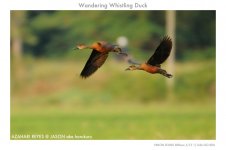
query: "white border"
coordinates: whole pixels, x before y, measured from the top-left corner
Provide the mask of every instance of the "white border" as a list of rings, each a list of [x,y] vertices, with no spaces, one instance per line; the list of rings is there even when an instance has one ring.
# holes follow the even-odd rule
[[[146,1],[150,10],[217,10],[217,34],[216,38],[217,40],[216,44],[217,52],[217,78],[216,82],[217,86],[217,140],[208,141],[198,140],[162,140],[144,140],[146,141],[138,140],[132,140],[100,141],[31,141],[10,141],[10,101],[10,60],[9,58],[10,54],[9,50],[10,40],[10,23],[9,25],[10,17],[10,10],[76,10],[74,9],[83,10],[77,7],[78,0],[41,0],[37,1],[31,0],[21,0],[17,1],[13,0],[9,0],[5,2],[1,1],[0,4],[1,7],[0,12],[1,24],[0,28],[1,38],[0,51],[1,49],[0,58],[1,69],[0,88],[1,95],[0,104],[0,142],[1,147],[6,147],[10,149],[59,149],[71,148],[100,149],[171,149],[181,149],[179,150],[188,149],[225,149],[226,145],[225,143],[226,127],[226,116],[225,112],[226,102],[225,94],[226,88],[224,88],[226,80],[226,70],[225,63],[226,57],[225,50],[226,52],[225,44],[226,40],[225,35],[226,35],[225,30],[226,25],[225,18],[225,11],[222,4],[213,0],[143,0],[139,0],[139,4]],[[154,143],[192,143],[216,143],[216,147],[167,147],[155,147]],[[85,1],[91,3],[94,1],[80,0],[81,2]],[[127,2],[137,2],[134,0],[127,0]],[[112,2],[113,0],[106,0],[103,2]],[[123,2],[120,0],[114,0],[116,2]]]
[[[94,3],[92,2],[99,3],[105,3],[116,2],[121,3],[125,2],[130,3],[142,3],[144,2],[148,4],[148,9],[153,10],[204,10],[212,10],[216,9],[217,3],[215,0],[103,0],[105,1],[97,0],[53,0],[55,1],[49,0],[41,0],[37,1],[31,0],[23,0],[17,1],[13,0],[9,0],[7,3],[7,7],[8,9],[17,10],[24,10],[22,9],[31,10],[80,10],[84,10],[78,7],[78,2]]]

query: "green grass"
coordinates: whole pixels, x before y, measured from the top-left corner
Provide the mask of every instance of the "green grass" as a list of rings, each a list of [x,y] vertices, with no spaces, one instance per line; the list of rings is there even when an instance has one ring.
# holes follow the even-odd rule
[[[165,77],[158,75],[151,75],[145,72],[138,71],[130,72],[123,71],[128,65],[128,64],[109,61],[90,78],[85,80],[79,79],[79,74],[84,64],[82,61],[50,60],[38,60],[28,59],[20,67],[20,64],[12,65],[11,70],[11,139],[15,139],[12,135],[40,135],[44,134],[53,135],[59,134],[68,135],[83,135],[92,136],[92,139],[153,139],[157,140],[162,139],[216,139],[215,92],[215,60],[199,61],[176,63],[176,71],[174,75],[175,87],[173,90],[173,96],[169,98]],[[56,138],[60,140],[65,138]]]
[[[215,139],[215,109],[208,106],[197,105],[195,106],[171,106],[156,104],[152,106],[148,105],[148,106],[143,105],[119,106],[116,105],[112,106],[100,106],[96,108],[90,107],[83,107],[76,110],[65,111],[63,107],[57,106],[58,110],[46,110],[47,108],[43,109],[42,112],[37,111],[29,114],[25,112],[13,115],[11,119],[11,135],[16,134],[64,134],[92,136],[92,139]]]

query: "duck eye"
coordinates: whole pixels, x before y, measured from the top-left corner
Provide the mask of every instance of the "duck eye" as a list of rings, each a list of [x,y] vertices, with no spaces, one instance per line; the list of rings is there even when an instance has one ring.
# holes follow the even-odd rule
[[[101,46],[101,43],[99,42],[96,43],[100,46]]]

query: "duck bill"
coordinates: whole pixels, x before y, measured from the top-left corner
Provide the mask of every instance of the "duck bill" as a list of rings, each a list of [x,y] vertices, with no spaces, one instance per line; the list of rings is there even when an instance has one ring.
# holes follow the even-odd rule
[[[80,49],[78,47],[74,47],[73,50],[77,50],[76,51]]]

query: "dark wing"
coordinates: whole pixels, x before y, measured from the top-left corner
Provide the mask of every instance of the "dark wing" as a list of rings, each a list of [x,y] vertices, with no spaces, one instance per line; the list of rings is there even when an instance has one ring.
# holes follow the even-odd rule
[[[172,42],[170,38],[171,37],[165,36],[162,40],[160,44],[157,48],[155,52],[147,62],[149,64],[154,66],[162,64],[168,57],[170,54],[172,47]]]
[[[85,65],[85,66],[82,71],[80,75],[82,78],[86,78],[93,74],[97,69],[103,65],[106,60],[108,56],[108,53],[102,53],[95,50],[93,50],[88,60]]]

